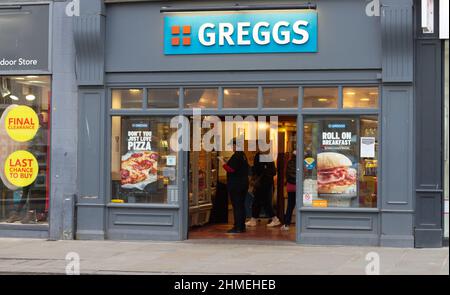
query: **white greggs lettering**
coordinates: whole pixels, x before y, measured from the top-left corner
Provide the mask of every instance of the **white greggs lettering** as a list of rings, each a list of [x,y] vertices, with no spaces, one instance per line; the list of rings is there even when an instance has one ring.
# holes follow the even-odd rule
[[[219,23],[218,28],[212,23],[205,23],[200,26],[198,34],[199,42],[204,46],[214,46],[218,42],[220,46],[228,45],[232,46],[236,45],[241,46],[248,46],[252,44],[252,41],[259,45],[266,45],[270,43],[272,39],[276,43],[280,45],[285,45],[291,43],[298,45],[305,44],[309,39],[309,32],[302,28],[308,26],[308,22],[304,20],[298,20],[292,24],[292,35],[291,37],[290,23],[286,21],[280,21],[275,23],[271,29],[268,22],[262,21],[255,24],[250,32],[251,22],[237,22],[236,29],[232,23]],[[234,34],[236,34],[236,43],[233,39]],[[217,28],[219,32],[215,32]]]

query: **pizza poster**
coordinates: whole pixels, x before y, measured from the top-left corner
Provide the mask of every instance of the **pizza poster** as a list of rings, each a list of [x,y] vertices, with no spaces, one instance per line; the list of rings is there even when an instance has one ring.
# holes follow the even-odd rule
[[[150,120],[136,119],[127,118],[122,121],[122,128],[121,132],[122,138],[121,149],[123,152],[121,158],[121,168],[120,172],[121,180],[121,187],[127,189],[134,189],[143,190],[148,185],[157,181],[159,153],[155,149],[153,138],[151,122]]]
[[[149,120],[127,119],[122,121],[122,140],[123,138],[122,146],[122,150],[127,152],[132,151],[152,151],[152,138],[151,121]]]

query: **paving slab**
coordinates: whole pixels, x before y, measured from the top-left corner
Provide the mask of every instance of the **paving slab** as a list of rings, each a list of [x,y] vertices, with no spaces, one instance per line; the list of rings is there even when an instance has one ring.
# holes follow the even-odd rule
[[[45,274],[64,274],[67,265],[66,256],[69,252],[76,252],[81,259],[80,268],[82,274],[235,274],[259,274],[284,275],[288,274],[333,275],[353,274],[364,275],[367,264],[366,255],[372,252],[379,256],[381,274],[395,275],[400,274],[425,274],[448,275],[449,248],[431,249],[412,249],[372,247],[318,246],[306,246],[293,243],[285,243],[237,241],[222,243],[215,241],[203,240],[181,242],[115,241],[50,241],[34,239],[0,239],[0,273]]]

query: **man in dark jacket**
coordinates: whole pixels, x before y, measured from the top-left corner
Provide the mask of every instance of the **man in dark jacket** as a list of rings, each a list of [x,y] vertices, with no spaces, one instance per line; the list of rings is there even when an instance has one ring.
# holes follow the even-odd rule
[[[227,173],[227,189],[232,203],[234,219],[234,227],[227,232],[229,233],[241,233],[245,232],[245,198],[248,191],[249,184],[248,177],[249,167],[246,155],[243,151],[237,150],[237,140],[233,138],[232,143],[234,153],[227,163],[220,156],[219,159]]]

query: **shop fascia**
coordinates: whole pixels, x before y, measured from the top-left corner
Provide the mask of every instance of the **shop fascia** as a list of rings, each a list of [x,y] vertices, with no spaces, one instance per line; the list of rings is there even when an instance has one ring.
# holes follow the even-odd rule
[[[0,66],[36,66],[38,63],[38,61],[34,59],[24,59],[26,58],[10,59],[9,59],[4,58],[0,59]]]
[[[220,46],[227,45],[233,46],[236,45],[241,46],[252,45],[252,42],[259,45],[266,45],[270,44],[272,39],[276,43],[280,45],[293,44],[299,45],[304,44],[309,40],[309,33],[303,28],[310,24],[304,20],[298,20],[292,24],[292,28],[293,34],[290,32],[291,24],[287,21],[278,21],[271,27],[270,23],[265,21],[261,21],[254,24],[253,27],[251,22],[237,22],[237,24],[229,23],[220,23],[216,25],[212,23],[205,23],[200,26],[198,34],[199,42],[204,46],[214,46],[218,40]],[[235,34],[236,36],[236,42],[232,39]]]
[[[229,143],[235,138],[237,142],[237,150],[244,151],[244,144],[247,151],[256,151],[257,149],[263,153],[261,160],[263,162],[267,162],[276,160],[277,150],[278,116],[270,116],[269,119],[265,116],[258,116],[257,120],[254,116],[241,117],[243,116],[225,116],[224,123],[218,116],[205,116],[203,120],[200,112],[195,112],[192,121],[186,116],[176,116],[171,119],[170,127],[178,130],[172,134],[170,141],[170,146],[172,150],[176,152],[183,151],[233,151],[233,146]],[[139,140],[135,140],[133,150],[145,149],[145,142],[141,144]],[[191,138],[190,130],[191,122],[192,122],[192,143],[190,142]],[[202,136],[202,129],[208,130]],[[269,132],[269,141],[267,141],[267,135]],[[223,146],[222,142],[226,143]]]

